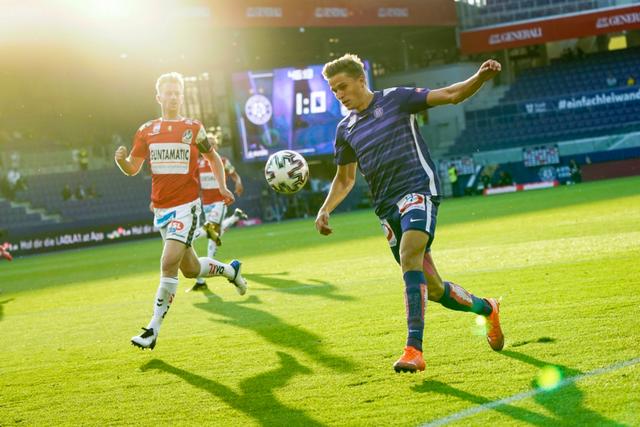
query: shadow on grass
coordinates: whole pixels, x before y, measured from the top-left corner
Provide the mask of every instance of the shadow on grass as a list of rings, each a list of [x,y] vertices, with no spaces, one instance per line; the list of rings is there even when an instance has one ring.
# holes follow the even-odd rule
[[[15,300],[15,298],[11,298],[3,301],[0,301],[0,320],[2,320],[4,316],[4,305]]]
[[[203,291],[207,298],[207,302],[193,304],[198,308],[222,318],[215,318],[211,320],[222,323],[253,331],[271,343],[283,347],[303,352],[318,363],[340,372],[348,372],[353,370],[354,366],[350,360],[327,353],[321,344],[322,338],[302,328],[287,323],[270,313],[251,306],[262,303],[257,296],[253,295],[245,300],[237,302],[223,300],[208,290]]]
[[[587,425],[610,426],[624,426],[598,413],[589,409],[583,405],[584,394],[574,381],[559,388],[541,392],[533,396],[534,401],[542,406],[554,416],[550,416],[506,403],[491,409],[519,421],[538,426],[561,425]],[[493,398],[488,398],[461,390],[436,380],[425,380],[423,384],[412,387],[414,391],[422,393],[429,392],[447,395],[479,405],[484,405],[496,402]],[[563,380],[583,374],[579,371],[562,365],[555,365],[522,353],[508,350],[503,350],[498,354],[541,368],[548,366],[554,366],[561,371]],[[536,390],[539,386],[535,378],[531,382],[531,388]]]
[[[284,293],[306,296],[318,296],[329,299],[340,301],[352,301],[356,298],[346,295],[341,295],[337,293],[338,288],[328,282],[314,279],[309,279],[307,283],[283,277],[290,274],[287,272],[278,272],[280,273],[260,274],[244,274],[244,277],[254,282],[259,283]]]
[[[209,393],[218,398],[232,408],[242,412],[253,418],[262,426],[302,425],[309,426],[321,426],[322,424],[308,415],[302,410],[286,406],[275,397],[274,391],[285,386],[296,374],[311,374],[312,370],[300,364],[293,356],[283,352],[277,352],[279,359],[279,367],[244,380],[240,384],[240,391],[235,391],[223,384],[176,367],[157,359],[152,360],[141,367],[141,371],[159,370],[176,376],[188,383]]]
[[[554,390],[540,393],[534,396],[534,400],[556,416],[562,424],[571,425],[624,426],[584,406],[584,393],[574,381],[564,386]],[[503,350],[500,354],[507,357],[523,362],[538,368],[542,368],[546,366],[554,366],[560,370],[563,379],[574,377],[585,373],[563,365],[555,365],[522,353],[509,350]],[[531,384],[532,388],[539,387],[534,378]]]

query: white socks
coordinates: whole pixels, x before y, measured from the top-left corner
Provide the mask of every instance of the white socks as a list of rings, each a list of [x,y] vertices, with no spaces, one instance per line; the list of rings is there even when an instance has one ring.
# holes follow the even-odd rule
[[[223,232],[225,231],[239,221],[239,216],[238,218],[236,215],[232,215],[222,221],[221,227]]]
[[[199,260],[201,268],[200,273],[198,277],[206,277],[219,276],[221,275],[231,280],[235,277],[235,271],[232,266],[218,261],[212,258],[206,257],[200,257]]]
[[[159,286],[157,292],[154,307],[154,314],[147,328],[153,328],[155,334],[157,335],[164,317],[168,311],[175,295],[178,283],[178,279],[169,277],[161,277]]]
[[[208,241],[208,248],[207,253],[209,258],[214,258],[217,251],[217,246],[216,242],[210,239]]]

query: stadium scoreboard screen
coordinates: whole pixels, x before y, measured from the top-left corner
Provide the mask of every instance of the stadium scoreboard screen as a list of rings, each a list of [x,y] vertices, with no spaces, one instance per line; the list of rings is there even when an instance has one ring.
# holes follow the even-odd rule
[[[336,125],[349,112],[335,98],[322,74],[323,65],[312,65],[302,68],[288,67],[259,72],[253,71],[233,73],[232,78],[233,99],[243,160],[248,161],[266,160],[270,154],[283,149],[293,150],[307,156],[332,154]],[[369,68],[365,61],[365,70],[368,75]]]

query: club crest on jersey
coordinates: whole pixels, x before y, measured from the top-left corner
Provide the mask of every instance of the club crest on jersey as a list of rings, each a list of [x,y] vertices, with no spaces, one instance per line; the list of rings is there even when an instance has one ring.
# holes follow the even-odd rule
[[[375,118],[381,118],[384,113],[383,108],[380,106],[376,107],[373,114]]]
[[[191,129],[188,129],[183,133],[182,138],[182,142],[186,144],[190,144],[193,138],[193,133]]]
[[[391,248],[397,245],[397,239],[394,233],[387,220],[381,220],[381,224],[382,230],[386,237]]]
[[[408,194],[398,201],[397,204],[400,214],[403,215],[409,211],[417,209],[422,210],[426,210],[425,201],[425,196],[421,194],[416,193]]]

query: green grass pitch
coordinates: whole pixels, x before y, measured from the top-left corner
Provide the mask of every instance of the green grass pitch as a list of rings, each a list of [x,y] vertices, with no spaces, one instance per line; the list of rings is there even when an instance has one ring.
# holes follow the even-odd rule
[[[332,216],[333,235],[326,238],[315,233],[312,219],[228,231],[219,254],[220,259],[240,258],[251,289],[243,298],[223,279],[209,279],[210,293],[184,293],[193,281],[181,278],[177,297],[167,316],[155,351],[140,351],[128,342],[150,318],[158,278],[161,243],[158,239],[30,257],[0,263],[0,425],[333,425],[416,426],[431,422],[459,425],[640,425],[640,363],[610,369],[611,365],[640,357],[640,178],[627,178],[510,195],[447,200],[441,205],[433,254],[441,275],[480,296],[503,297],[501,315],[507,343],[502,353],[491,352],[472,314],[448,311],[435,302],[428,305],[425,334],[426,371],[415,375],[393,373],[392,364],[401,354],[406,332],[402,280],[373,212],[364,211]],[[555,390],[491,404],[531,390],[542,367],[556,365],[567,379],[588,374]],[[472,408],[486,409],[462,416]],[[204,254],[203,240],[196,247]]]

